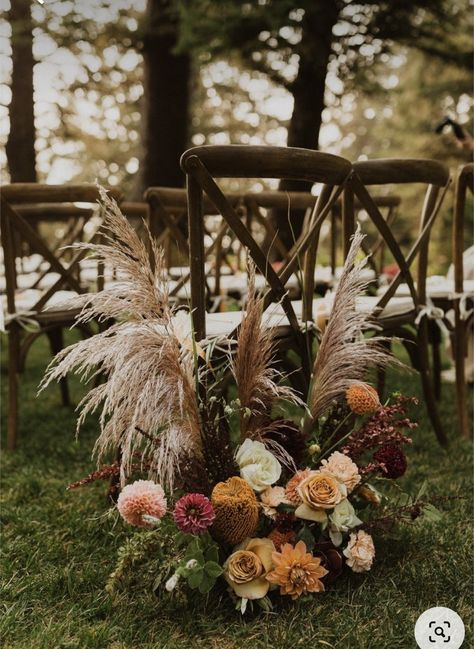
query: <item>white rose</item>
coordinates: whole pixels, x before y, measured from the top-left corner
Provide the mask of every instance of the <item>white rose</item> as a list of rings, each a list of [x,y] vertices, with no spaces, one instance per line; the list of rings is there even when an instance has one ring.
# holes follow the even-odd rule
[[[358,525],[362,524],[362,521],[358,518],[352,505],[347,498],[345,499],[337,505],[336,505],[332,513],[329,517],[329,535],[333,543],[337,548],[342,542],[342,533],[347,532]]]
[[[266,449],[263,443],[246,439],[240,447],[236,455],[236,461],[240,469],[240,475],[255,491],[260,492],[277,482],[281,475],[281,465],[271,452]]]

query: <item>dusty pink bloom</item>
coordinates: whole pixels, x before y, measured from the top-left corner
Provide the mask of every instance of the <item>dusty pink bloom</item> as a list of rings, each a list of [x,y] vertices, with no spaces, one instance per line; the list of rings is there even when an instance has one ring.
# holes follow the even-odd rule
[[[306,469],[297,471],[294,475],[289,481],[286,486],[285,493],[287,501],[292,504],[296,506],[301,504],[302,500],[298,492],[298,488],[301,482],[312,474],[316,473],[307,467]]]
[[[192,493],[184,496],[179,499],[176,504],[173,516],[179,530],[183,532],[198,535],[205,532],[214,520],[215,514],[210,500],[204,495],[197,493]]]
[[[277,486],[275,487],[267,487],[260,495],[261,505],[265,515],[273,519],[275,519],[277,512],[277,507],[283,503],[289,504],[286,499],[285,488],[283,487]]]
[[[138,480],[131,484],[125,486],[119,496],[117,503],[118,510],[123,519],[130,524],[140,527],[151,527],[151,525],[142,519],[144,514],[159,519],[163,517],[166,512],[167,503],[165,495],[161,486],[149,480]]]
[[[357,465],[347,456],[335,450],[328,459],[323,459],[321,470],[332,475],[345,485],[349,493],[354,489],[361,480],[361,479]]]
[[[356,533],[351,533],[349,542],[346,548],[343,552],[346,558],[347,565],[355,572],[362,572],[369,571],[372,565],[375,554],[375,550],[372,538],[369,534],[362,530],[360,530]]]

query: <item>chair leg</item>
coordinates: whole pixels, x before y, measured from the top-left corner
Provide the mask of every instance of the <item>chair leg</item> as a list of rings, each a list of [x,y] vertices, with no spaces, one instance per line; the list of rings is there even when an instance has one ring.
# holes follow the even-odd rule
[[[7,432],[7,449],[11,451],[16,448],[18,420],[19,382],[19,366],[20,338],[21,334],[20,329],[16,323],[12,323],[8,331],[8,386],[9,394],[8,399]]]
[[[449,444],[439,416],[438,409],[430,374],[429,359],[428,324],[426,318],[423,318],[418,327],[418,355],[421,379],[425,402],[428,414],[430,419],[436,436],[441,446],[445,447]]]
[[[50,344],[51,351],[53,355],[57,354],[64,348],[63,330],[60,326],[47,331],[47,334]],[[65,377],[59,380],[59,385],[61,394],[62,404],[65,406],[71,406],[67,377]]]
[[[456,304],[455,315],[455,321],[456,323],[454,341],[453,340],[456,383],[456,389],[457,411],[459,432],[463,438],[469,438],[468,420],[466,390],[465,367],[466,343],[466,331],[465,324],[461,319],[459,315],[459,308]]]
[[[442,341],[441,336],[441,332],[436,322],[431,321],[429,324],[429,336],[432,354],[432,360],[433,380],[435,397],[437,401],[441,401],[441,391],[442,387],[441,378],[441,361],[440,346]]]

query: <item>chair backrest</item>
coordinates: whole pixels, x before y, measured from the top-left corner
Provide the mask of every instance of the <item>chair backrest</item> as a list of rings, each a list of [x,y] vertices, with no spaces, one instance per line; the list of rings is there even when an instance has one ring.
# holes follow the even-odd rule
[[[149,226],[151,234],[157,244],[163,246],[167,252],[167,263],[170,273],[173,259],[177,256],[187,262],[189,255],[187,212],[187,194],[186,189],[159,187],[149,187],[145,193],[145,199],[149,207]],[[219,295],[221,276],[224,266],[228,266],[230,270],[235,270],[235,264],[231,258],[229,245],[225,246],[225,239],[228,232],[228,226],[222,219],[211,201],[206,196],[203,202],[203,215],[204,219],[203,228],[207,243],[204,253],[205,259],[212,273],[214,280],[212,287],[207,286],[209,298]],[[175,298],[190,279],[190,273],[183,270],[178,281],[171,287],[170,296]],[[242,217],[243,198],[241,193],[231,192],[228,197],[231,204]],[[218,215],[218,222],[211,225],[206,224],[206,217],[214,217]]]
[[[0,194],[1,210],[2,243],[4,254],[7,306],[8,313],[16,314],[16,291],[18,284],[18,267],[17,260],[21,253],[16,243],[19,239],[27,245],[29,250],[41,259],[41,277],[53,272],[57,277],[50,286],[38,292],[38,298],[30,310],[38,313],[59,289],[66,289],[81,293],[86,291],[79,278],[80,263],[86,255],[85,251],[65,253],[63,246],[71,244],[83,239],[84,227],[94,213],[98,213],[96,202],[99,197],[99,189],[94,185],[47,185],[32,183],[16,183],[3,187]],[[53,221],[64,220],[67,224],[65,235],[60,241],[52,242],[48,236],[41,233],[38,224],[48,220]],[[89,235],[89,239],[95,235],[102,222],[98,219]],[[121,192],[113,190],[109,192],[118,201],[121,197]],[[39,284],[36,280],[30,288],[34,288]]]
[[[351,235],[347,236],[343,229],[346,224],[342,218],[342,200],[334,206],[331,215],[331,266],[332,274],[334,277],[337,264],[338,242],[340,231],[344,244],[343,257],[347,254]],[[362,242],[362,248],[368,259],[368,263],[375,275],[378,279],[382,273],[385,262],[385,254],[386,248],[384,240],[380,233],[376,232],[374,237],[370,237]],[[402,199],[399,195],[391,194],[379,194],[372,196],[373,201],[383,214],[388,225],[392,225],[397,217],[399,207]],[[354,200],[354,207],[355,212],[363,211],[360,201]]]
[[[185,152],[181,159],[182,169],[187,175],[188,209],[191,279],[191,303],[197,338],[205,336],[204,256],[203,203],[204,192],[225,220],[229,228],[248,251],[259,271],[265,279],[269,289],[265,297],[266,307],[273,301],[280,301],[295,335],[300,336],[299,324],[287,293],[286,284],[297,268],[298,263],[311,247],[317,237],[322,220],[329,214],[331,207],[340,194],[352,170],[351,164],[343,158],[310,150],[294,148],[231,145],[196,147]],[[247,226],[242,221],[216,182],[215,178],[261,178],[290,179],[323,184],[323,189],[314,209],[307,229],[298,240],[279,271],[274,270],[261,246],[255,239]]]
[[[464,290],[464,265],[463,261],[464,243],[466,194],[468,189],[474,194],[474,163],[469,163],[460,168],[456,177],[454,210],[453,221],[453,233],[452,248],[454,272],[454,291],[458,294],[462,294]]]
[[[348,239],[354,228],[354,196],[356,197],[385,242],[399,268],[398,272],[378,302],[377,310],[385,307],[394,294],[402,281],[406,282],[416,309],[426,304],[426,281],[429,243],[432,226],[438,213],[450,182],[449,170],[446,166],[436,160],[410,159],[380,159],[353,163],[354,173],[344,194],[343,211],[345,246],[349,245]],[[409,183],[426,185],[423,207],[419,218],[417,238],[408,253],[403,252],[392,227],[383,217],[368,189],[373,186],[406,184]],[[417,267],[416,282],[410,266],[417,259]]]

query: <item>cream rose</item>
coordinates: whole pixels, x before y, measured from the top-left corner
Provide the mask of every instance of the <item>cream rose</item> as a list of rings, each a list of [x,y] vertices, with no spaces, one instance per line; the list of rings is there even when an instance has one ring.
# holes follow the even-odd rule
[[[351,533],[349,542],[343,553],[347,559],[346,562],[349,567],[355,572],[362,572],[369,571],[372,565],[375,554],[375,550],[372,538],[369,534],[362,530],[360,530],[356,533]]]
[[[297,490],[303,503],[296,509],[295,514],[298,518],[324,523],[327,523],[327,515],[325,510],[333,509],[347,494],[347,488],[333,476],[322,471],[318,471],[301,482]]]
[[[349,493],[358,485],[361,480],[357,465],[346,455],[335,450],[327,459],[322,460],[322,465],[321,470],[334,476],[336,479],[345,484]]]
[[[266,596],[270,586],[265,576],[273,568],[272,553],[276,551],[273,542],[267,538],[245,539],[228,558],[224,564],[224,577],[235,593],[239,597],[251,600],[260,599]]]
[[[351,529],[362,523],[362,521],[358,518],[352,505],[348,499],[343,499],[334,509],[329,518],[329,535],[334,546],[338,547],[342,542],[342,533],[347,532]]]
[[[266,449],[263,443],[246,439],[240,447],[236,455],[236,461],[240,469],[240,476],[257,492],[261,492],[278,481],[281,475],[281,465],[271,452]]]

